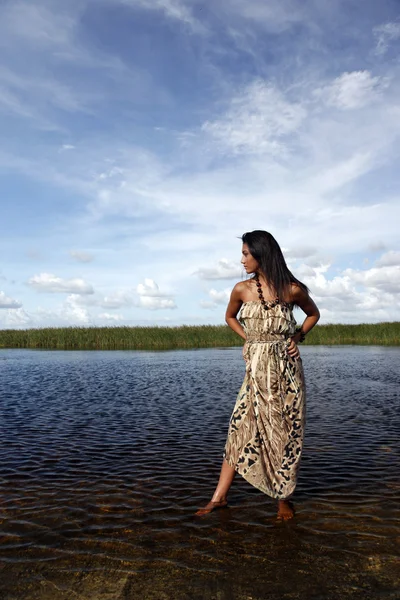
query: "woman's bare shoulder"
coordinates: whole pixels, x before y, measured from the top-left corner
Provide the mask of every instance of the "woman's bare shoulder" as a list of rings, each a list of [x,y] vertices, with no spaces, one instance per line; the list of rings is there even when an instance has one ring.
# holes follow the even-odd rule
[[[297,303],[297,301],[303,297],[304,297],[305,293],[303,289],[296,283],[292,282],[289,286],[287,292],[287,298],[284,299],[287,301],[293,303]]]
[[[236,298],[242,300],[243,302],[247,300],[249,295],[249,294],[254,286],[254,285],[251,280],[247,280],[245,281],[241,281],[236,283],[233,288],[232,293]]]

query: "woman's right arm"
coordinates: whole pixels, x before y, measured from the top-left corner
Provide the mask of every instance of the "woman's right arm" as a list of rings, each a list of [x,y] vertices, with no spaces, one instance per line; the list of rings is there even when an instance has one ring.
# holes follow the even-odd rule
[[[231,293],[230,299],[227,307],[225,316],[225,320],[229,327],[242,338],[246,341],[246,336],[243,328],[237,319],[237,315],[243,303],[242,298],[242,292],[243,284],[244,283],[240,282],[235,285]]]

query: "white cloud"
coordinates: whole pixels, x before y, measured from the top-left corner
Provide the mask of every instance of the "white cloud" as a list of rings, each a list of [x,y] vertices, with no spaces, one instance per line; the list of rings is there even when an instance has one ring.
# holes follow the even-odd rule
[[[25,2],[16,0],[16,1],[6,3],[1,9],[1,21],[5,34],[0,41],[0,45],[9,42],[9,37],[22,38],[26,44],[30,42],[36,46],[40,45],[44,47],[57,45],[62,46],[72,41],[75,27],[75,20],[64,10],[52,11],[42,3]]]
[[[49,128],[58,126],[49,124],[46,113],[51,108],[59,109],[71,113],[82,112],[89,113],[93,110],[88,106],[96,100],[93,95],[88,92],[79,91],[59,80],[55,76],[38,74],[35,75],[29,72],[7,69],[3,66],[0,70],[0,105],[9,113],[14,113],[20,116],[36,120],[43,129],[47,124]],[[64,151],[69,148],[61,147]]]
[[[45,327],[49,326],[58,327],[73,325],[92,325],[93,322],[87,309],[78,303],[79,296],[75,295],[70,295],[59,305],[51,308],[47,308],[40,306],[35,309],[28,312],[21,308],[14,310],[8,310],[0,324],[3,326],[14,328],[29,327]]]
[[[191,26],[191,28],[199,32],[204,30],[200,23],[196,20],[184,1],[180,0],[115,0],[118,2],[133,7],[137,7],[149,10],[155,10],[163,12],[167,17],[184,23]]]
[[[396,40],[400,38],[400,22],[389,22],[375,27],[373,31],[376,38],[376,46],[375,51],[377,55],[383,56],[387,51],[391,42]]]
[[[139,307],[152,310],[165,309],[173,309],[177,308],[174,300],[169,293],[167,294],[160,291],[158,286],[155,281],[149,278],[146,278],[143,283],[138,284],[137,288],[137,292],[139,296]]]
[[[31,287],[40,292],[55,293],[89,294],[93,294],[94,291],[91,285],[80,278],[68,279],[63,279],[51,273],[41,273],[30,278],[27,283]]]
[[[18,309],[22,307],[22,303],[8,296],[2,291],[0,291],[0,309]]]
[[[137,292],[140,296],[144,296],[159,297],[166,296],[161,292],[160,292],[159,288],[155,281],[149,278],[145,278],[144,283],[139,283],[137,287]]]
[[[72,323],[84,324],[88,324],[91,322],[91,318],[87,309],[77,304],[73,296],[68,296],[65,301],[63,308],[61,312],[63,319]]]
[[[104,299],[98,301],[98,305],[103,308],[112,309],[117,309],[117,308],[133,306],[135,303],[135,295],[133,291],[129,290],[117,290],[117,291],[104,297]]]
[[[320,298],[325,298],[329,299],[336,298],[347,301],[354,297],[354,286],[351,285],[351,279],[347,276],[336,276],[331,279],[328,279],[325,274],[329,269],[331,265],[326,264],[318,267],[311,267],[307,265],[300,266],[296,271],[296,275],[308,285],[311,289],[312,294]]]
[[[231,291],[230,287],[220,291],[213,289],[209,289],[208,294],[210,300],[204,300],[200,301],[200,307],[207,309],[213,309],[220,305],[227,305],[230,297]]]
[[[94,260],[94,256],[91,253],[82,251],[71,250],[70,253],[71,257],[72,257],[79,262],[84,263],[92,262]]]
[[[15,310],[8,310],[5,315],[3,322],[5,327],[16,328],[22,328],[27,326],[31,326],[34,324],[32,319],[30,315],[23,308],[19,308]]]
[[[214,0],[213,4],[213,8],[222,19],[230,26],[228,30],[232,35],[233,32],[236,36],[247,33],[248,25],[255,25],[275,34],[284,31],[288,29],[297,23],[303,21],[307,22],[310,18],[305,9],[304,3],[293,0],[253,0]],[[313,13],[318,9],[318,4],[313,4]],[[235,28],[232,32],[233,25]]]
[[[293,103],[287,100],[279,89],[263,80],[256,80],[249,85],[232,99],[226,114],[217,120],[207,121],[203,124],[202,129],[215,143],[221,151],[236,155],[245,154],[270,154],[274,156],[286,155],[288,149],[287,135],[296,131],[306,116],[306,110],[298,103]]]
[[[252,22],[272,32],[280,32],[301,21],[306,21],[309,17],[303,7],[295,0],[267,0],[248,0],[244,2],[240,0],[213,0],[211,4],[212,11],[221,23],[225,23],[229,35],[236,36],[243,32],[247,23],[242,21]],[[134,7],[139,7],[151,10],[162,11],[167,17],[181,22],[186,25],[190,25],[191,29],[197,33],[209,33],[205,19],[195,18],[193,7],[204,7],[195,0],[106,0],[110,2],[116,1]],[[318,6],[313,6],[314,13]]]
[[[140,283],[137,287],[136,291],[128,289],[121,289],[104,296],[98,293],[91,296],[81,296],[78,294],[71,294],[68,298],[69,303],[76,307],[83,307],[86,311],[88,307],[99,307],[110,310],[115,310],[121,308],[141,308],[154,310],[159,309],[171,309],[176,308],[176,304],[172,295],[161,291],[156,283],[151,279],[145,279],[144,283]],[[111,313],[101,313],[105,315]]]
[[[204,267],[199,269],[196,272],[200,278],[200,279],[209,280],[230,279],[239,277],[243,274],[243,270],[240,265],[236,262],[230,261],[228,259],[222,258],[218,263],[216,267]]]
[[[139,307],[146,309],[154,310],[165,309],[173,309],[177,308],[177,307],[173,299],[149,296],[140,296],[139,303]]]
[[[104,313],[102,313],[98,315],[98,318],[103,320],[110,321],[123,321],[124,319],[122,315],[116,314]]]
[[[212,301],[216,303],[217,304],[224,304],[228,302],[230,297],[231,291],[231,289],[227,288],[222,291],[218,291],[214,289],[209,290],[209,295]]]
[[[94,294],[88,295],[81,295],[78,293],[73,293],[68,296],[66,300],[70,301],[79,306],[87,307],[102,306],[101,301],[102,303],[102,295],[97,292],[92,293]]]
[[[336,107],[343,110],[360,108],[374,101],[388,84],[387,80],[379,76],[373,77],[369,71],[360,71],[346,72],[337,77],[333,82],[315,90],[314,95],[321,99],[329,106]]]
[[[362,284],[367,288],[372,288],[393,294],[397,294],[400,293],[400,264],[394,264],[396,265],[388,266],[374,267],[365,271],[350,269],[346,269],[344,272],[344,276],[349,278],[354,282]]]
[[[392,250],[382,255],[375,263],[377,267],[395,266],[399,266],[400,264],[400,252],[398,251],[394,251]]]
[[[341,322],[345,323],[364,322],[393,321],[398,319],[398,313],[400,306],[400,267],[375,267],[368,269],[346,269],[329,279],[327,275],[333,265],[324,265],[315,269],[304,264],[296,270],[296,275],[310,287],[311,294],[321,311],[321,324],[329,322]]]

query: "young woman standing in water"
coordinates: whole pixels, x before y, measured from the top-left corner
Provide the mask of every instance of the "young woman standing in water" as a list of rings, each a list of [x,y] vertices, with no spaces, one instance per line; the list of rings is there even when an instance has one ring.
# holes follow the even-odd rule
[[[237,283],[233,288],[226,313],[226,321],[233,331],[245,340],[243,351],[246,367],[245,377],[230,420],[219,481],[211,500],[205,507],[197,511],[196,515],[202,516],[215,509],[227,507],[227,495],[236,472],[240,473],[248,482],[268,495],[278,500],[278,520],[287,520],[294,516],[293,504],[289,501],[295,489],[302,448],[305,422],[305,388],[302,364],[297,345],[316,324],[320,315],[317,307],[309,295],[307,287],[293,276],[287,266],[279,245],[270,233],[258,230],[242,235],[242,263],[247,274],[254,275],[251,279]],[[301,327],[297,327],[292,311],[295,304],[307,315]]]

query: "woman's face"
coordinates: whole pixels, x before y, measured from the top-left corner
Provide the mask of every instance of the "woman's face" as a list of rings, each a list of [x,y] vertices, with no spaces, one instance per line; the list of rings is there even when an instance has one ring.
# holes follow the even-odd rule
[[[250,274],[255,273],[258,269],[259,268],[259,264],[255,258],[251,255],[247,244],[244,243],[242,247],[242,257],[241,262],[245,269],[246,273]]]

